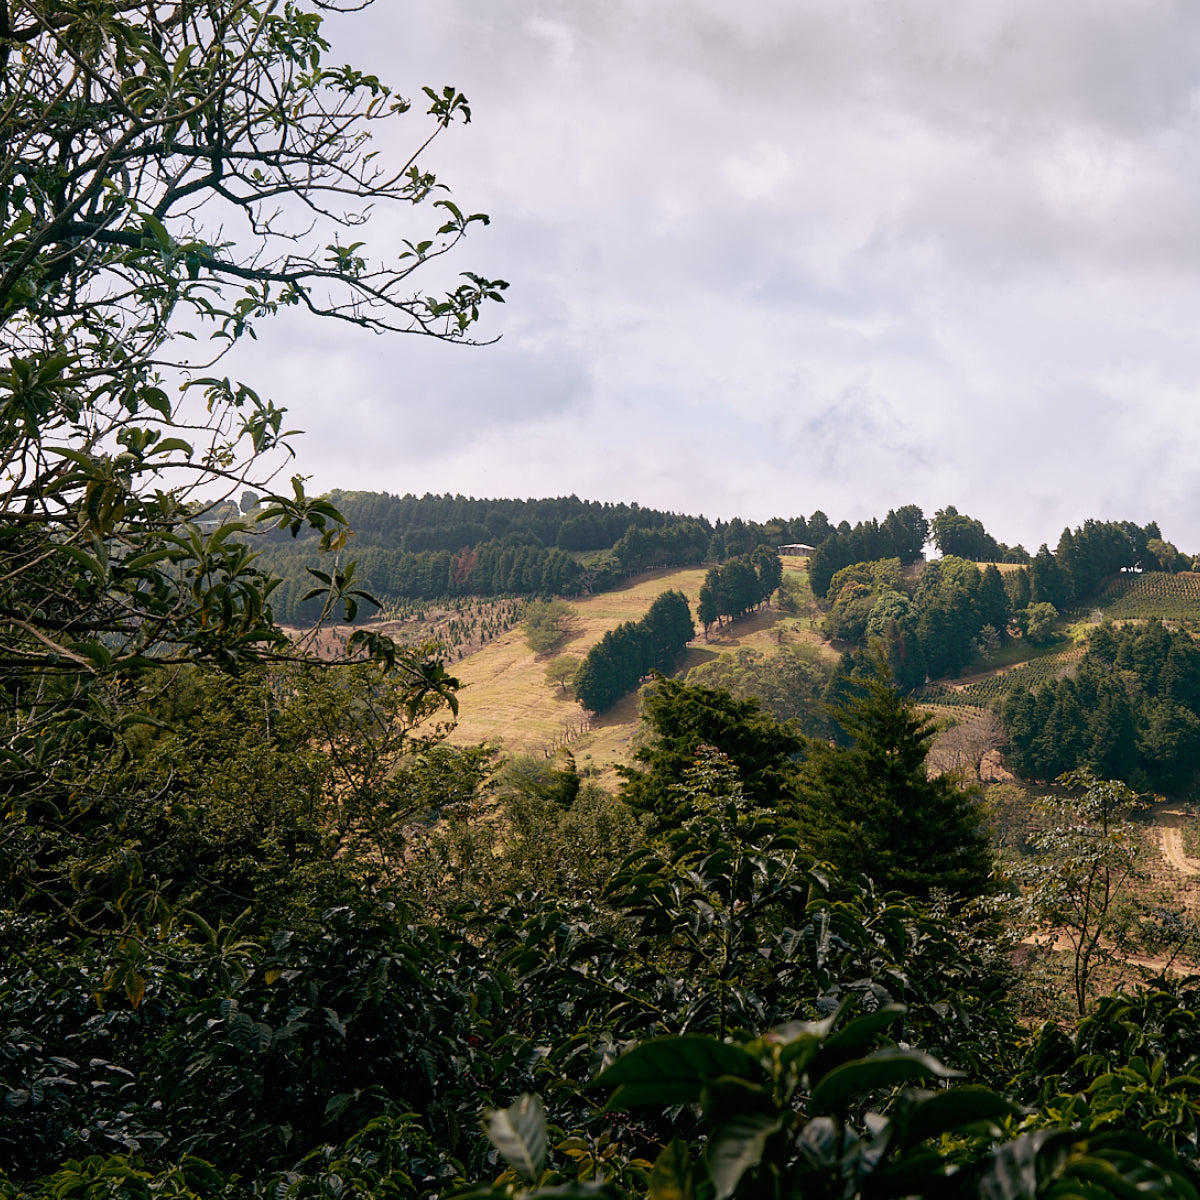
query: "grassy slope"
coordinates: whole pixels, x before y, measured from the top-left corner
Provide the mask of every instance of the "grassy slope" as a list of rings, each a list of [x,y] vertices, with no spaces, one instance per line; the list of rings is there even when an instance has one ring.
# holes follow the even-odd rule
[[[453,666],[456,674],[467,685],[461,694],[460,722],[452,738],[458,745],[488,740],[501,743],[509,752],[539,754],[567,740],[580,766],[592,766],[606,773],[614,763],[627,761],[637,723],[637,695],[631,692],[617,706],[593,720],[590,729],[578,704],[544,682],[544,671],[554,656],[537,657],[525,644],[522,630],[517,627]],[[706,572],[704,568],[655,571],[639,577],[620,589],[571,602],[578,615],[576,626],[560,653],[582,657],[602,636],[622,622],[639,619],[658,595],[672,588],[683,592],[695,606]],[[771,608],[712,633],[709,643],[699,633],[679,665],[680,674],[720,653],[743,645],[767,650],[781,643],[820,639],[811,629],[811,617],[793,617]],[[785,571],[803,576],[800,562],[784,560]]]
[[[452,666],[467,685],[462,694],[461,720],[453,739],[460,744],[487,740],[501,743],[510,752],[539,754],[567,741],[580,763],[604,769],[628,758],[637,721],[636,695],[631,693],[613,709],[592,721],[590,729],[579,705],[543,681],[544,670],[553,656],[537,657],[528,649],[518,626]],[[683,591],[695,605],[705,572],[703,568],[649,572],[618,590],[573,601],[579,620],[562,653],[583,657],[604,633],[624,621],[640,619],[655,597],[671,587]],[[822,641],[813,629],[813,613],[797,619],[772,608],[713,633],[708,643],[701,634],[693,641],[679,667],[680,674],[723,651],[747,645],[764,651],[785,642],[803,640]],[[1154,574],[1118,581],[1116,599],[1128,601],[1122,593],[1135,590],[1139,605],[1172,608],[1190,605],[1190,613],[1200,616],[1198,577]],[[1036,648],[1010,644],[1001,662],[979,676],[947,682],[949,691],[961,702],[986,703],[989,678],[1039,656],[1061,668],[1081,653],[1079,647]],[[784,571],[807,582],[802,560],[784,558]]]

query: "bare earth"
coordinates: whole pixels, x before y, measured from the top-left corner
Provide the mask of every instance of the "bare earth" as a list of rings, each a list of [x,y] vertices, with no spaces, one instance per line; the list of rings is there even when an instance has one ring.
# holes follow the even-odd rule
[[[1182,874],[1191,876],[1200,875],[1200,864],[1185,855],[1183,842],[1182,827],[1186,814],[1177,809],[1161,809],[1156,815],[1163,856],[1169,866]]]

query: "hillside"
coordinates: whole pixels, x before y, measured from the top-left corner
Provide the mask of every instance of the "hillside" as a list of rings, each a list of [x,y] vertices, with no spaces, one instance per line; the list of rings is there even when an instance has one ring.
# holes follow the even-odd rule
[[[464,684],[459,722],[452,739],[462,745],[486,740],[500,742],[508,752],[537,755],[568,743],[580,766],[608,772],[613,764],[627,759],[637,720],[637,697],[633,692],[607,712],[589,720],[578,704],[544,681],[544,673],[553,656],[537,656],[526,646],[521,628],[513,628],[455,665],[455,672]],[[669,589],[681,590],[695,604],[706,571],[700,568],[655,571],[642,576],[619,589],[571,601],[578,615],[575,627],[560,653],[583,656],[604,634],[623,622],[640,619],[656,596]],[[723,652],[746,646],[763,650],[798,641],[819,641],[810,616],[796,617],[772,607],[711,633],[708,642],[699,632],[679,665],[679,675]],[[804,570],[800,560],[784,560],[785,577],[804,579]]]

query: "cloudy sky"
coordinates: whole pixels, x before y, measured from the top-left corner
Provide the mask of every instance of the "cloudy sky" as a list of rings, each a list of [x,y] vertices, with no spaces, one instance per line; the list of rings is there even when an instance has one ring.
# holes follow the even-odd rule
[[[454,267],[509,279],[508,302],[481,325],[500,344],[475,350],[278,321],[244,357],[259,384],[292,410],[311,487],[515,496],[574,494],[721,517],[811,514],[858,520],[906,503],[970,512],[1002,540],[1036,546],[1089,517],[1156,520],[1181,549],[1200,552],[1200,4],[1179,0],[623,0],[379,0],[371,10],[330,27],[335,57],[375,71],[407,95],[451,82],[469,96],[475,119],[437,144],[427,161],[464,207],[493,217],[463,245]],[[370,233],[376,246],[415,230],[382,217]],[[409,148],[421,118],[397,125],[394,155]]]

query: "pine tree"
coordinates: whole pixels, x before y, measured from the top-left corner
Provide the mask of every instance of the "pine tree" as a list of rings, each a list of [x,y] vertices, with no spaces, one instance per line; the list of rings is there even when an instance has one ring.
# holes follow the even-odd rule
[[[868,875],[881,888],[926,897],[938,889],[966,897],[987,891],[991,860],[976,796],[951,776],[928,777],[926,759],[936,726],[893,686],[884,667],[877,664],[876,673],[862,683],[866,693],[851,699],[833,713],[853,742],[850,747],[812,743],[800,779],[800,828],[811,851],[844,871]]]

